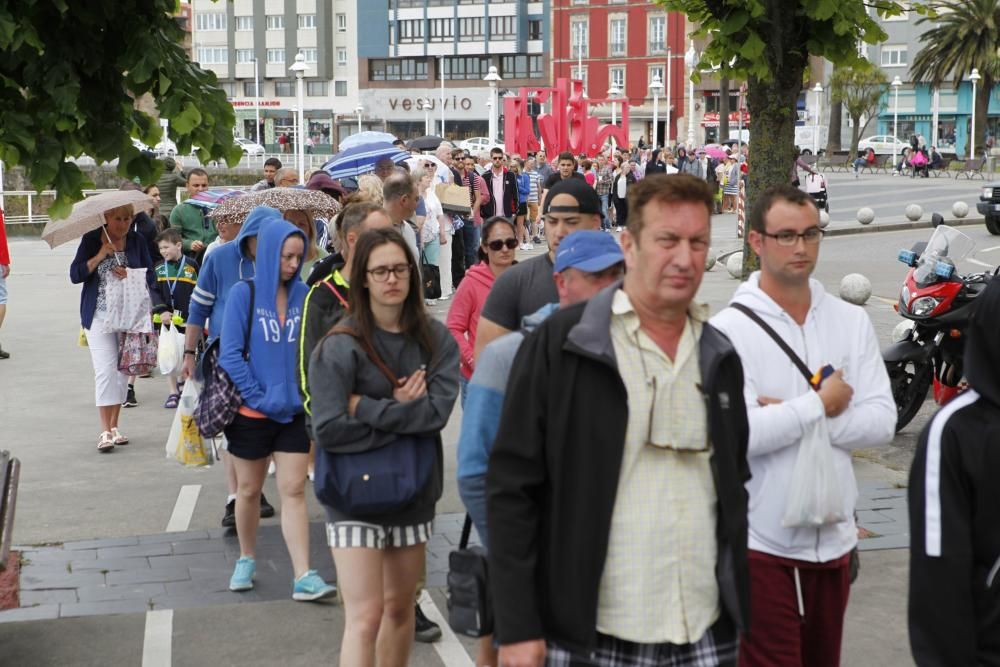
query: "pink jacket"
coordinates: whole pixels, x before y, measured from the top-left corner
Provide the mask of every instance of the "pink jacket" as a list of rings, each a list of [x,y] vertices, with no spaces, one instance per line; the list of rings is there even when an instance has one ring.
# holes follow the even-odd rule
[[[456,292],[448,313],[446,325],[459,346],[460,352],[460,370],[466,381],[471,377],[474,367],[474,350],[479,317],[495,278],[488,265],[480,262],[467,271]]]

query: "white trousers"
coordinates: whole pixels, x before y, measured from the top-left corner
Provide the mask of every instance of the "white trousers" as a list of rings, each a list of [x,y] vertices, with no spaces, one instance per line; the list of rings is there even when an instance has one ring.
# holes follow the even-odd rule
[[[104,406],[119,405],[125,400],[127,393],[128,376],[118,371],[119,342],[117,333],[100,333],[103,323],[103,318],[96,313],[91,328],[85,331],[95,375],[95,404],[99,407]]]
[[[452,294],[452,277],[451,268],[453,240],[453,234],[446,232],[447,243],[440,246],[439,259],[440,282],[442,295],[442,298]]]

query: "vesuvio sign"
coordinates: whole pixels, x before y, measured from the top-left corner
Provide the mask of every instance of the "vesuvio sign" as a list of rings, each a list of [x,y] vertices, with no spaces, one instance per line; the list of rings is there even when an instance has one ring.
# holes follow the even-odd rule
[[[440,101],[439,99],[430,98],[427,100],[420,98],[413,99],[409,98],[388,98],[387,102],[391,110],[396,110],[397,108],[407,111],[414,110],[421,111],[426,110],[433,111],[438,108]],[[450,110],[461,109],[467,111],[472,108],[472,100],[467,97],[460,98],[456,96],[453,96],[444,98],[444,110]]]
[[[505,120],[504,124],[505,146],[508,153],[524,155],[539,151],[543,141],[547,155],[569,150],[576,155],[585,154],[592,157],[598,154],[608,141],[613,137],[619,146],[628,146],[628,98],[590,100],[584,97],[582,81],[559,78],[553,88],[521,88],[516,96],[503,98]],[[620,111],[621,126],[602,124],[597,117],[589,115],[589,105],[615,103]],[[546,104],[551,111],[537,115],[537,124],[540,137],[535,135],[529,108],[530,103]]]

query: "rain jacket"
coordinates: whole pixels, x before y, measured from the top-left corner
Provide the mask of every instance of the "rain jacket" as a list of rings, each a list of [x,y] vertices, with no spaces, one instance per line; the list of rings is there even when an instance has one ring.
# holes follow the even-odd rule
[[[299,392],[296,360],[303,305],[308,290],[299,277],[299,270],[286,284],[288,293],[286,314],[283,322],[279,318],[276,301],[280,278],[280,258],[282,246],[288,237],[297,234],[307,243],[304,233],[282,219],[278,210],[266,208],[267,214],[258,213],[263,207],[258,207],[251,215],[265,216],[267,224],[260,231],[257,250],[257,272],[254,278],[254,297],[251,305],[249,284],[239,282],[231,289],[222,329],[219,362],[240,392],[244,405],[280,423],[290,423],[295,415],[304,412]],[[243,348],[249,335],[248,358],[244,361]],[[247,310],[253,307],[249,332],[247,328]]]
[[[5,227],[4,214],[1,208],[0,210],[0,265],[9,266],[10,264],[10,258]]]
[[[480,312],[495,281],[495,277],[488,264],[480,262],[467,271],[455,295],[448,313],[446,325],[459,346],[461,363],[460,368],[463,378],[468,379],[472,376],[474,361],[474,349]]]
[[[966,379],[971,387],[941,408],[921,432],[909,479],[910,540],[909,627],[911,649],[915,662],[920,666],[947,667],[959,665],[1000,665],[1000,483],[1000,350],[996,343],[996,331],[1000,323],[1000,279],[994,278],[978,299],[966,342]]]

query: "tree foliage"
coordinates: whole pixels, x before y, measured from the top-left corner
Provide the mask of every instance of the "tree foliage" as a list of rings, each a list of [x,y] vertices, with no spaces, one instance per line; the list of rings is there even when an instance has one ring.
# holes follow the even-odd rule
[[[887,89],[888,80],[882,70],[864,61],[863,63],[853,66],[844,66],[836,68],[830,80],[831,98],[832,102],[845,107],[852,121],[852,135],[849,153],[853,158],[861,133],[874,116],[884,108],[884,94]],[[860,125],[862,116],[866,118],[864,126]]]
[[[191,63],[182,46],[185,33],[173,17],[178,9],[178,0],[20,0],[0,5],[0,157],[7,165],[22,165],[36,189],[54,188],[58,193],[49,214],[58,217],[66,214],[73,202],[82,198],[82,189],[91,186],[76,165],[66,159],[86,154],[100,163],[119,158],[118,169],[122,176],[152,182],[163,166],[133,147],[133,136],[150,146],[161,140],[161,130],[156,120],[136,107],[134,100],[148,92],[162,117],[170,120],[170,136],[183,154],[196,144],[202,159],[225,159],[233,164],[240,158],[231,138],[235,115],[214,75]]]
[[[936,24],[921,35],[920,39],[925,45],[916,55],[910,72],[912,79],[926,81],[935,89],[950,80],[956,90],[976,67],[981,77],[978,85],[975,112],[977,120],[976,145],[981,147],[985,145],[986,121],[989,103],[995,85],[1000,79],[1000,2],[996,0],[939,0],[931,5],[935,15],[921,18],[917,25],[933,20]]]
[[[711,37],[696,71],[716,66],[721,68],[718,76],[746,80],[748,87],[748,105],[751,118],[750,145],[749,196],[776,184],[787,183],[793,159],[796,105],[810,56],[820,56],[836,64],[852,65],[859,64],[858,41],[874,44],[887,38],[874,16],[898,15],[904,9],[894,0],[870,2],[863,0],[657,0],[666,8],[684,13],[696,28],[693,35]],[[756,267],[756,256],[745,246],[745,272]]]

